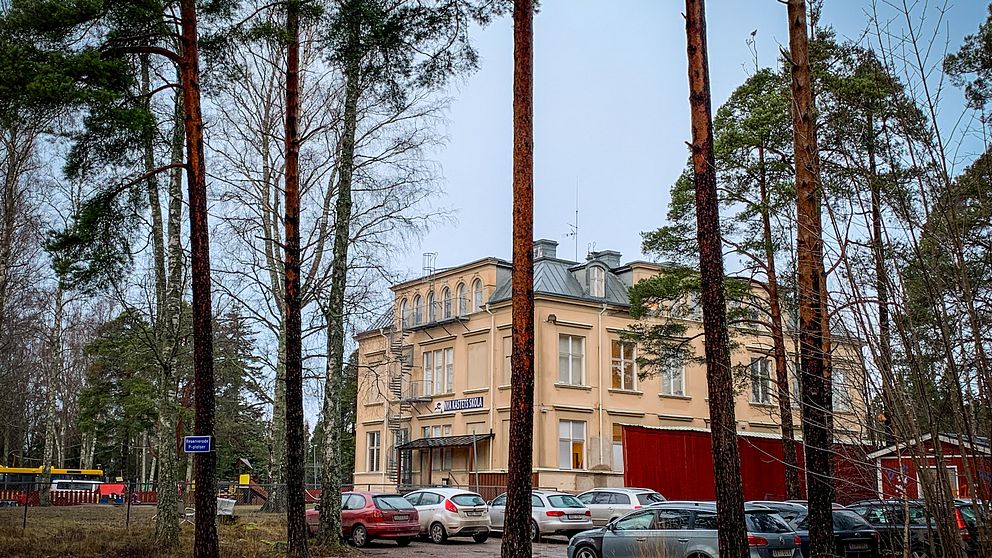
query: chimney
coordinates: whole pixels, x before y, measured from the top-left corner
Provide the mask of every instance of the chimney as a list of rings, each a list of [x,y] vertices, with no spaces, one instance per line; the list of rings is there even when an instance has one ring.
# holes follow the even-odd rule
[[[595,251],[588,254],[586,259],[589,261],[597,260],[601,262],[611,269],[620,267],[621,261],[621,253],[613,250],[605,250],[601,251]]]
[[[534,255],[534,259],[543,258],[556,258],[556,250],[558,243],[557,241],[546,239],[539,239],[534,241],[533,245]]]

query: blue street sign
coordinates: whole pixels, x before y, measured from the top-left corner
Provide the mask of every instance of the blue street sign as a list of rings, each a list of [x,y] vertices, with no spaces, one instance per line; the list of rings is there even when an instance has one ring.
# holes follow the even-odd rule
[[[212,451],[212,436],[184,436],[184,449],[185,453],[208,453]]]

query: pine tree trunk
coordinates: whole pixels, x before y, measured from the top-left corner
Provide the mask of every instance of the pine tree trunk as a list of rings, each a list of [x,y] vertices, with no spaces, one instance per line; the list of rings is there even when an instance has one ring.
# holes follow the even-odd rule
[[[196,1],[192,0],[180,0],[181,33],[183,45],[180,66],[184,111],[187,154],[187,179],[190,225],[192,306],[193,362],[195,393],[195,414],[194,433],[199,436],[214,436],[215,385],[213,368],[211,290],[206,192],[203,127],[200,96]],[[218,554],[216,519],[216,453],[195,453],[195,523],[194,558],[216,558]]]
[[[355,162],[358,106],[361,90],[361,59],[359,54],[352,53],[345,66],[345,99],[341,143],[338,166],[337,198],[335,202],[330,298],[324,311],[327,321],[328,364],[322,413],[325,424],[325,444],[322,462],[322,484],[319,544],[334,544],[341,540],[340,507],[340,435],[338,423],[340,419],[340,387],[344,369],[345,325],[346,312],[345,305],[353,202],[352,193]],[[359,29],[356,22],[351,38],[357,45]]]
[[[534,343],[533,234],[533,19],[534,9],[532,0],[515,0],[513,8],[514,36],[513,127],[513,267],[511,281],[512,333],[510,418],[508,446],[507,504],[501,556],[507,558],[531,555],[532,548],[530,536],[533,457]]]
[[[147,180],[146,189],[149,205],[153,254],[153,265],[155,274],[156,296],[155,330],[157,335],[161,333],[160,327],[163,314],[166,294],[166,278],[164,232],[161,210],[158,181],[155,175],[151,175]],[[141,80],[141,93],[145,99],[145,109],[150,111],[150,79],[149,58],[148,54],[141,54],[140,58]],[[156,167],[154,156],[153,138],[149,136],[145,141],[143,157],[146,172],[152,172]]]
[[[832,395],[829,356],[829,343],[821,216],[821,191],[819,179],[819,160],[815,126],[805,0],[788,0],[788,8],[793,105],[794,148],[796,168],[799,325],[803,431],[804,435],[810,534],[810,553],[812,558],[831,556],[833,547],[832,504],[834,497],[831,456],[832,436]]]
[[[783,443],[783,458],[785,469],[786,493],[787,499],[800,499],[800,479],[795,439],[787,356],[782,319],[781,301],[779,297],[777,272],[770,217],[767,178],[764,148],[759,146],[759,188],[762,210],[763,242],[765,250],[767,289],[771,319],[771,334],[773,342],[773,352],[775,363],[779,410]]]
[[[291,0],[286,4],[287,18],[286,27],[289,40],[287,55],[285,133],[285,240],[284,261],[285,283],[284,316],[286,324],[286,408],[285,417],[287,440],[286,478],[287,482],[287,558],[303,558],[308,556],[304,498],[305,442],[303,404],[302,333],[300,279],[300,251],[299,116],[299,6],[297,1]]]
[[[156,516],[156,541],[162,549],[170,549],[178,547],[180,530],[178,480],[177,416],[178,407],[177,352],[180,348],[182,287],[184,263],[181,239],[183,198],[181,169],[176,168],[170,176],[167,237],[168,259],[168,270],[164,325],[167,345],[167,363],[160,371],[158,399],[157,452],[158,466]],[[172,143],[172,163],[182,162],[183,157],[184,131],[183,127],[184,115],[181,99],[177,97],[175,101]]]
[[[743,513],[743,497],[740,484],[741,472],[738,449],[731,361],[724,289],[724,272],[717,192],[705,19],[704,0],[686,0],[686,25],[692,137],[692,160],[694,176],[705,353],[714,473],[716,484],[718,543],[721,558],[743,558],[749,556]]]

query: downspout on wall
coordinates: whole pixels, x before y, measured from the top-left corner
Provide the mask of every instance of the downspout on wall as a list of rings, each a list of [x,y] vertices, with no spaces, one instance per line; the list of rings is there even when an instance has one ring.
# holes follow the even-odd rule
[[[495,431],[496,404],[495,397],[496,384],[495,381],[495,340],[496,336],[495,317],[494,313],[490,310],[490,303],[487,302],[484,306],[485,311],[490,315],[490,344],[489,373],[490,377],[489,396],[489,403],[490,407],[489,414],[489,420],[491,432]],[[492,440],[489,441],[489,470],[493,470],[493,461],[495,453]]]
[[[605,437],[603,429],[604,422],[603,397],[603,378],[602,369],[603,335],[602,316],[607,310],[607,303],[604,301],[602,309],[598,315],[597,331],[598,339],[598,397],[599,431],[599,465],[604,464],[604,441]]]

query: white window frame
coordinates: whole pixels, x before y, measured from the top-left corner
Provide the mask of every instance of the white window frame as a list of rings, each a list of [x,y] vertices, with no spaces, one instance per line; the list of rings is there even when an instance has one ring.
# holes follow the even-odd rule
[[[433,362],[434,352],[428,350],[423,352],[423,394],[429,396],[434,394],[434,366]]]
[[[559,468],[565,470],[585,470],[586,466],[586,429],[587,425],[585,421],[563,419],[559,419]],[[572,459],[573,455],[572,450],[576,442],[582,443],[580,463],[577,468]],[[581,424],[581,435],[576,436],[576,426]],[[568,434],[563,434],[562,429],[567,426]],[[567,462],[562,462],[566,454],[567,456]],[[564,449],[568,454],[562,453]]]
[[[381,469],[381,431],[369,431],[367,434],[367,472],[379,472]]]
[[[468,300],[466,294],[466,288],[464,283],[459,283],[456,289],[457,309],[457,314],[459,317],[463,317],[467,315]]]
[[[559,364],[558,383],[569,385],[584,385],[585,373],[584,375],[585,353],[585,336],[560,333],[558,338]],[[567,339],[567,347],[564,352],[561,343]],[[567,368],[563,369],[562,357],[566,358]],[[575,359],[578,359],[578,371],[575,370]],[[576,353],[576,340],[578,340],[578,350]]]
[[[636,344],[631,342],[627,342],[614,338],[611,342],[611,384],[614,389],[629,391],[636,391],[638,384],[638,372],[636,360]],[[630,365],[631,371],[630,385],[627,385],[627,379],[625,374],[628,363]],[[615,345],[619,346],[620,355],[619,358],[613,356],[613,350]],[[619,377],[619,385],[615,382]],[[627,354],[628,349],[632,354]],[[617,372],[615,376],[613,372]]]
[[[426,309],[427,323],[432,323],[437,321],[436,319],[437,313],[435,307],[435,301],[434,292],[432,291],[427,294],[426,300]]]
[[[472,312],[477,312],[481,310],[483,305],[483,285],[481,279],[476,278],[472,284]]]
[[[669,367],[662,371],[661,378],[661,394],[669,396],[686,396],[685,381],[685,366],[682,362],[674,366]]]
[[[952,497],[956,498],[960,497],[960,479],[957,465],[947,465],[944,467],[950,475],[952,469],[953,471],[953,478],[948,477],[950,482],[951,480]],[[917,470],[916,474],[917,490],[917,498],[923,498],[923,484],[920,477],[920,470]],[[929,470],[933,470],[935,475],[938,468],[937,466],[926,466],[921,469]]]
[[[588,268],[588,274],[589,292],[590,296],[601,298],[606,296],[605,295],[606,286],[605,288],[606,276],[605,269],[597,265],[593,265]]]
[[[618,423],[614,423],[611,435],[612,439],[611,453],[612,461],[612,471],[624,472],[623,454],[622,433],[619,440],[617,437],[616,431],[619,426],[622,432],[622,426]]]
[[[423,322],[423,299],[419,294],[414,297],[413,302],[413,321],[415,326],[420,326]]]
[[[400,309],[401,317],[401,329],[405,329],[410,327],[411,323],[410,308],[407,299],[404,298],[401,303]]]
[[[852,403],[848,387],[849,375],[849,370],[845,367],[833,367],[831,371],[832,407],[834,412],[847,412],[851,411]]]
[[[752,358],[750,366],[751,382],[751,403],[760,404],[772,404],[771,375],[771,360],[767,357],[763,356]],[[763,383],[758,383],[760,379]]]
[[[423,371],[424,395],[438,395],[454,392],[454,347],[448,347],[431,351],[426,349],[423,354]]]
[[[442,315],[444,319],[450,319],[452,316],[452,309],[451,292],[449,288],[445,287],[442,292]]]

